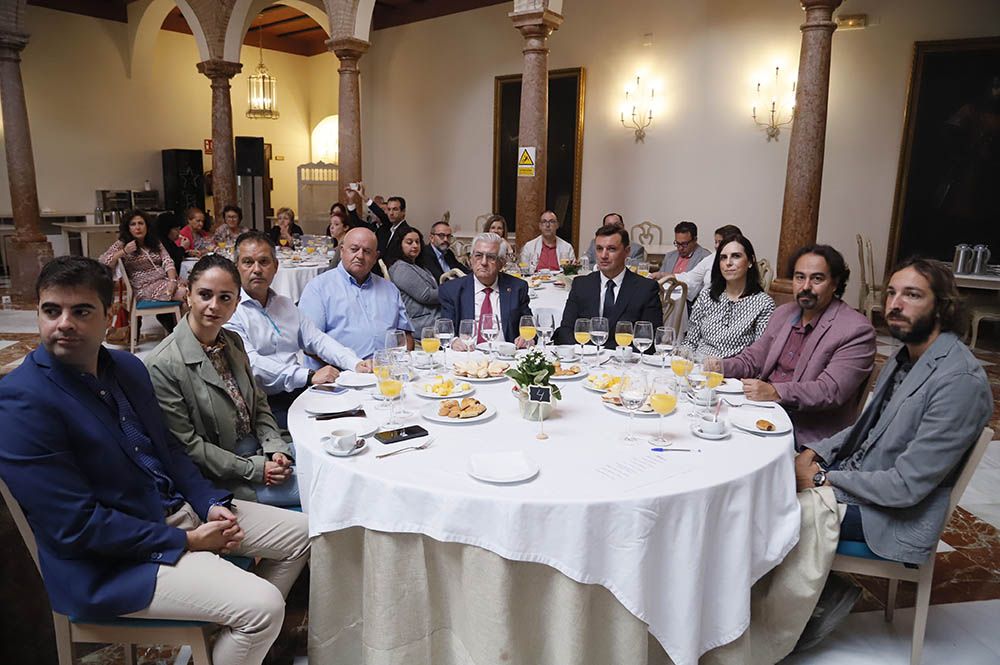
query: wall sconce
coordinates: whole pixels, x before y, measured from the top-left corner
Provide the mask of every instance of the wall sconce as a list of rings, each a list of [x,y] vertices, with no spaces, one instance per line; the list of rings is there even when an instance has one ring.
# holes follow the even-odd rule
[[[752,109],[752,116],[757,126],[764,128],[768,143],[772,140],[777,141],[780,133],[780,128],[791,124],[794,118],[796,81],[792,81],[790,100],[784,103],[779,103],[778,98],[780,87],[780,66],[774,66],[774,82],[769,107],[761,104],[761,89],[762,85],[761,81],[756,81],[756,100]],[[764,120],[758,119],[758,107],[763,111],[762,116]]]
[[[634,130],[635,142],[644,142],[645,130],[652,123],[655,98],[655,87],[649,83],[644,90],[640,74],[636,74],[635,79],[634,90],[629,84],[625,88],[625,95],[620,117],[623,128]]]

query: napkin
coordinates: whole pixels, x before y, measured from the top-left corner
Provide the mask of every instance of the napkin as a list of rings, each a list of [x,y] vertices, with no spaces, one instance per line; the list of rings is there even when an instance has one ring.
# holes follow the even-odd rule
[[[539,467],[521,451],[484,453],[469,455],[469,472],[476,478],[493,482],[511,482],[528,479],[537,473]]]

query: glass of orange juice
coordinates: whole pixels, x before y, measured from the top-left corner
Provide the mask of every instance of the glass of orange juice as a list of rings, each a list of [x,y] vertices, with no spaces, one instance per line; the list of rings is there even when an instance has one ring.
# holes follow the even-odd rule
[[[667,447],[673,444],[672,440],[666,437],[663,432],[663,418],[676,409],[678,399],[674,383],[670,378],[659,373],[654,379],[649,401],[653,411],[659,415],[658,423],[658,433],[656,437],[650,439],[650,443],[662,447]]]
[[[403,384],[405,373],[409,371],[392,357],[378,367],[383,369],[376,374],[379,393],[389,402],[389,420],[383,424],[388,428],[400,427],[401,423],[397,419],[395,406],[402,394]]]
[[[526,315],[519,318],[519,336],[527,342],[533,340],[537,334],[537,329],[534,316],[530,315]]]
[[[432,371],[436,365],[434,359],[434,354],[440,350],[441,346],[441,341],[436,335],[436,326],[424,326],[421,332],[421,349],[430,356],[431,366]]]

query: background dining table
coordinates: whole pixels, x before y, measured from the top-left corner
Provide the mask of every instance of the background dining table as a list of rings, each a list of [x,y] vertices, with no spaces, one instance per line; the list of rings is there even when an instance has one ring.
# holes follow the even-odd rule
[[[421,423],[434,439],[428,448],[379,459],[375,456],[413,443],[384,445],[367,436],[367,448],[353,457],[334,457],[323,450],[322,437],[353,420],[316,421],[306,411],[326,411],[361,401],[374,428],[388,417],[367,389],[332,397],[307,390],[290,409],[289,425],[297,450],[297,474],[312,539],[309,663],[441,665],[475,662],[589,664],[670,662],[693,665],[703,653],[736,639],[749,626],[750,586],[783,559],[799,539],[799,512],[793,477],[793,440],[787,415],[778,407],[729,407],[730,418],[767,417],[787,431],[772,436],[734,429],[722,441],[695,438],[686,401],[663,422],[674,446],[655,453],[646,439],[657,431],[657,417],[637,416],[633,422],[643,441],[630,445],[621,440],[628,418],[610,409],[579,379],[560,382],[563,398],[543,428],[549,439],[538,440],[539,424],[522,419],[508,379],[474,384],[474,397],[497,411],[491,418],[473,423],[438,424],[420,414],[437,410],[440,402],[415,395],[428,378],[409,383],[401,405],[411,412],[405,423]],[[480,482],[469,474],[474,454],[516,455],[540,469],[530,480],[508,484]],[[726,395],[733,404],[746,403],[742,395]]]
[[[295,262],[290,259],[279,260],[278,268],[271,286],[275,293],[291,298],[297,304],[306,284],[318,275],[329,269],[329,262],[324,259],[313,258]],[[184,259],[181,264],[180,277],[186,280],[197,259]]]

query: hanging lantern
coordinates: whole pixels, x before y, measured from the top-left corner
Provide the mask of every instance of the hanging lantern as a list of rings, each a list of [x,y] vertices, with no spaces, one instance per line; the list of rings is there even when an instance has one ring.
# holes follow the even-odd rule
[[[246,117],[253,119],[279,119],[279,112],[277,106],[277,80],[268,70],[263,62],[262,37],[262,29],[257,33],[261,35],[260,44],[260,60],[255,73],[249,76],[248,107]]]

